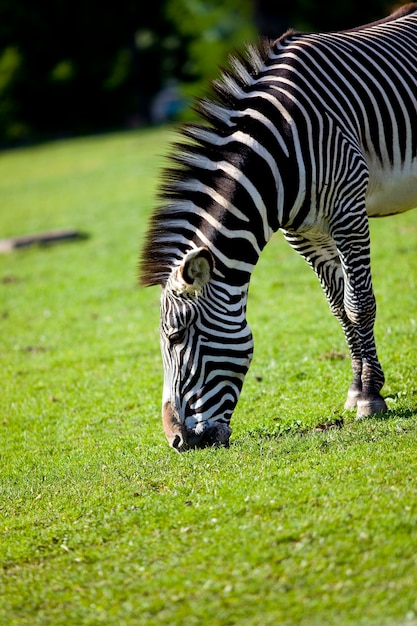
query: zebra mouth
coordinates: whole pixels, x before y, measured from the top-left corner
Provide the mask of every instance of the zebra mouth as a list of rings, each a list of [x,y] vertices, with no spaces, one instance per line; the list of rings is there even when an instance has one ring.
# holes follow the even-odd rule
[[[229,447],[229,435],[226,437],[221,434],[216,426],[205,428],[204,432],[197,433],[192,430],[185,430],[185,438],[183,433],[177,433],[172,438],[168,439],[170,446],[180,453],[194,449],[201,449],[211,447]]]
[[[170,446],[180,453],[190,449],[213,447],[228,447],[231,433],[230,427],[224,423],[216,422],[211,424],[208,422],[201,422],[192,428],[187,428],[182,424],[178,415],[169,401],[163,404],[162,417],[164,432]]]
[[[202,424],[198,424],[195,429],[186,429],[188,447],[192,449],[198,448],[217,447],[229,447],[229,441],[231,433],[231,429],[226,424],[218,423],[211,424],[207,423]]]

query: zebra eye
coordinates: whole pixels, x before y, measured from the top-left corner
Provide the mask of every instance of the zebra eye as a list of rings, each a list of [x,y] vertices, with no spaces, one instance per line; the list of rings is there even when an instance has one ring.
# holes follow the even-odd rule
[[[169,335],[168,338],[170,345],[173,345],[181,343],[185,336],[186,330],[185,328],[174,332]]]

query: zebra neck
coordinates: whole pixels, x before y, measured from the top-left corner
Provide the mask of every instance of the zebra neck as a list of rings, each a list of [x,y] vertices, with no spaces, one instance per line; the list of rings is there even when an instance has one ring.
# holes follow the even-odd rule
[[[211,240],[206,240],[206,245],[212,254],[215,261],[215,274],[219,279],[232,286],[238,287],[243,291],[247,288],[254,268],[265,245],[266,241],[259,242],[253,232],[249,230],[235,231],[222,227]]]
[[[209,249],[215,261],[215,272],[219,278],[232,285],[243,287],[248,284],[253,270],[264,247],[274,232],[280,227],[278,211],[277,186],[275,179],[266,180],[268,175],[263,174],[264,184],[255,185],[252,179],[257,170],[253,165],[248,175],[244,174],[247,168],[232,163],[229,155],[229,161],[219,160],[213,163],[204,162],[207,169],[198,171],[198,177],[179,183],[180,190],[188,199],[175,202],[175,215],[183,214],[183,224],[188,220],[192,227],[191,247],[205,247]],[[207,170],[212,175],[207,176]]]
[[[179,179],[177,174],[168,190],[176,218],[183,216],[184,221],[189,220],[188,232],[192,231],[193,246],[206,246],[212,253],[220,276],[226,277],[231,284],[242,285],[247,283],[262,251],[274,232],[287,224],[304,200],[305,183],[301,176],[302,167],[298,168],[298,176],[288,164],[297,160],[293,153],[294,149],[287,146],[288,138],[284,132],[280,134],[275,126],[284,126],[285,120],[279,119],[271,130],[272,121],[268,120],[268,130],[264,127],[254,111],[240,119],[236,110],[227,135],[221,135],[214,130],[200,127],[187,130],[188,136],[203,145],[193,149],[183,144],[181,153],[176,159],[184,168]],[[263,135],[267,131],[267,139]]]
[[[240,286],[227,283],[220,279],[214,278],[206,288],[206,296],[211,303],[216,303],[222,307],[226,307],[229,313],[232,309],[236,315],[240,311],[244,318],[246,314],[247,298],[248,296],[249,282]]]

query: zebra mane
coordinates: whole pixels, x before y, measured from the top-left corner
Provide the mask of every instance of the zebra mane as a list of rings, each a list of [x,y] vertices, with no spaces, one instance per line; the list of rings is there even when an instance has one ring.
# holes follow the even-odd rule
[[[243,53],[230,57],[228,68],[222,70],[221,76],[212,83],[208,97],[198,99],[193,107],[206,124],[186,124],[180,130],[180,140],[172,145],[172,153],[168,156],[169,164],[162,172],[163,187],[158,195],[161,203],[151,216],[148,230],[140,259],[139,272],[140,282],[143,286],[164,285],[169,277],[173,266],[189,248],[189,242],[181,241],[175,230],[175,219],[188,213],[191,217],[195,209],[192,202],[184,200],[184,189],[198,177],[197,170],[202,167],[215,143],[212,138],[225,136],[234,124],[231,119],[241,100],[245,97],[247,89],[265,68],[265,64],[270,56],[273,43],[267,39],[261,39],[257,45],[249,45]],[[276,41],[275,45],[288,35],[288,33]]]

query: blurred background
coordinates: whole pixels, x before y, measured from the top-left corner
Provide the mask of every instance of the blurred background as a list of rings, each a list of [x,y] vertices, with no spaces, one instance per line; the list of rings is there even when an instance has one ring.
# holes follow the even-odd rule
[[[89,0],[0,0],[0,147],[19,145],[34,141],[127,128],[135,128],[186,117],[191,95],[201,95],[206,85],[218,72],[218,66],[225,63],[229,53],[262,36],[276,38],[289,27],[311,31],[345,29],[383,17],[403,3],[383,0],[171,0],[120,0],[113,2]]]

